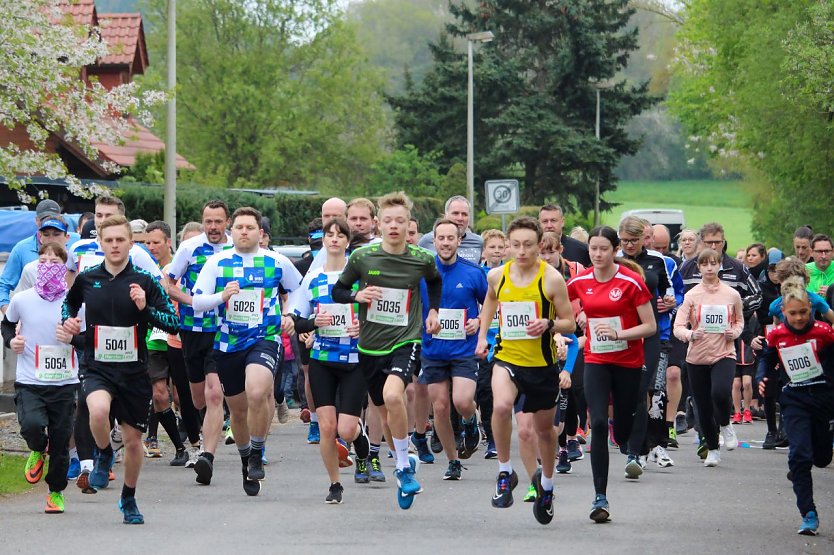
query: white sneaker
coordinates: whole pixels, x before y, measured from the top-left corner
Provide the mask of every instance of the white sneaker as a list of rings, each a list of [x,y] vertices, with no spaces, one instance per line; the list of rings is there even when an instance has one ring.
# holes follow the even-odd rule
[[[650,456],[653,460],[659,467],[664,468],[674,466],[674,461],[670,457],[665,449],[661,446],[656,446],[651,452]]]
[[[706,458],[704,461],[704,467],[717,467],[721,460],[720,455],[720,450],[709,450]]]
[[[729,451],[734,450],[738,445],[738,439],[732,423],[731,423],[726,426],[722,427],[721,426],[720,435],[724,440],[724,444],[725,448]]]
[[[276,412],[279,423],[284,424],[288,422],[289,414],[289,409],[285,398],[281,403],[276,405]]]
[[[202,451],[201,446],[197,445],[198,446],[191,446],[189,449],[189,456],[188,460],[185,465],[185,468],[193,468],[195,465],[198,458]]]
[[[725,443],[725,440],[723,435],[720,430],[719,433],[719,438],[718,436],[719,442],[719,447],[724,447]]]

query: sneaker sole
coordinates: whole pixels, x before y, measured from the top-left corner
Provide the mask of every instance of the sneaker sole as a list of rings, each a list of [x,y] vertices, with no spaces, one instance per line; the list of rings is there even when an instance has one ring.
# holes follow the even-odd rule
[[[802,529],[798,530],[797,534],[805,536],[817,536],[818,534],[818,530],[805,529]]]
[[[597,523],[605,523],[610,521],[610,513],[608,509],[601,508],[597,508],[592,510],[590,514],[590,519]]]
[[[635,480],[639,478],[642,474],[643,470],[639,463],[635,463],[633,464],[630,463],[626,465],[625,470],[625,477],[629,479]]]
[[[249,496],[256,496],[260,493],[261,487],[261,482],[257,480],[243,479],[243,488],[245,493]]]
[[[325,502],[325,504],[334,505],[338,504],[342,504],[342,500],[330,500],[326,499]]]
[[[199,459],[193,467],[196,474],[196,481],[203,485],[210,485],[212,477],[213,471],[212,465],[206,459]]]
[[[64,510],[56,508],[51,508],[47,507],[44,511],[45,514],[63,514]]]

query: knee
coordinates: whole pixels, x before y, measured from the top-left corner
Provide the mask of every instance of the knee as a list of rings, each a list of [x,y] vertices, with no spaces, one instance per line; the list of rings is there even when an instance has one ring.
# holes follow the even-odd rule
[[[329,418],[322,419],[319,415],[319,425],[320,433],[322,437],[332,440],[336,437],[336,432],[337,426],[335,421]]]
[[[22,437],[26,438],[30,438],[34,436],[42,435],[45,425],[31,418],[20,422],[20,433]]]
[[[519,441],[529,442],[532,441],[535,435],[534,431],[532,427],[525,426],[523,427],[519,427],[518,433]]]
[[[681,373],[679,368],[675,367],[667,368],[666,378],[667,384],[674,385],[680,384],[681,380]]]
[[[493,405],[493,413],[494,417],[499,418],[510,418],[512,414],[513,408],[513,403],[508,401],[495,399]]]
[[[383,401],[385,406],[388,407],[396,406],[403,402],[403,397],[401,392],[395,390],[387,389],[383,393]]]
[[[432,402],[434,413],[436,418],[441,418],[450,419],[450,407],[448,399],[440,399]]]
[[[204,395],[204,401],[201,406],[217,406],[221,405],[223,396],[221,388],[217,385],[207,385]],[[197,406],[196,400],[194,405]]]
[[[109,423],[109,407],[105,404],[96,404],[88,407],[90,418],[90,423],[100,423],[106,421]]]

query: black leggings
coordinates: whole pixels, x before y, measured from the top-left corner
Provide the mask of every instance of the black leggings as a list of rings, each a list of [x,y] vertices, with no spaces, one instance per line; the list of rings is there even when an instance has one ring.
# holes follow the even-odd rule
[[[614,437],[618,444],[624,446],[630,435],[640,389],[641,368],[628,368],[614,365],[585,363],[584,390],[590,416],[591,434],[591,464],[596,494],[606,494],[608,477],[609,460],[607,440],[608,436],[608,413],[609,399],[613,401],[614,423]]]
[[[491,421],[493,410],[493,394],[491,386],[491,382],[493,361],[479,361],[478,377],[476,388],[476,401],[480,411],[481,419],[486,437],[489,442],[494,442],[492,430]]]
[[[654,383],[660,355],[660,335],[658,333],[650,337],[644,339],[644,364],[641,374],[640,387],[634,414],[634,420],[631,433],[628,442],[628,455],[648,455],[648,446],[646,440],[648,423],[647,400],[648,394]]]
[[[179,402],[180,415],[188,436],[189,442],[196,446],[200,441],[200,437],[201,421],[199,412],[194,406],[190,388],[185,361],[182,350],[168,345],[167,354],[171,379],[177,391]]]
[[[715,450],[719,448],[719,441],[718,437],[719,427],[728,425],[730,420],[731,395],[736,363],[736,358],[723,358],[711,365],[700,365],[688,363],[688,376],[696,408],[700,432],[705,439],[708,449]]]

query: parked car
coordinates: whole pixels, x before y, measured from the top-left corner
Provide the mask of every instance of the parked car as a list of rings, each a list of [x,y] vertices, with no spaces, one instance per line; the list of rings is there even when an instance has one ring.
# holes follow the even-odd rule
[[[621,220],[628,216],[636,216],[647,220],[653,224],[663,224],[669,229],[671,241],[670,246],[670,252],[675,252],[678,247],[678,237],[680,233],[685,227],[684,210],[674,209],[652,208],[650,209],[639,209],[626,211],[621,215]]]

